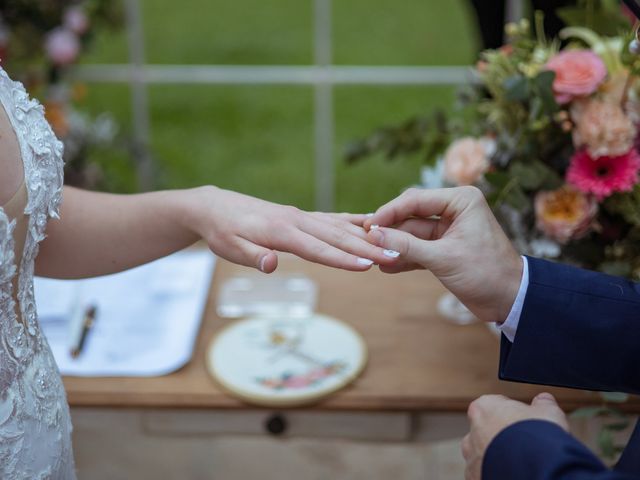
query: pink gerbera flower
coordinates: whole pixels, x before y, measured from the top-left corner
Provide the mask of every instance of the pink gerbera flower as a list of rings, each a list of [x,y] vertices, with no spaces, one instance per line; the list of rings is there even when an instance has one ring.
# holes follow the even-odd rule
[[[638,172],[640,168],[640,156],[634,148],[622,156],[604,156],[592,159],[585,150],[578,151],[573,155],[566,177],[566,181],[585,193],[591,193],[600,201],[616,192],[630,192],[638,181]]]

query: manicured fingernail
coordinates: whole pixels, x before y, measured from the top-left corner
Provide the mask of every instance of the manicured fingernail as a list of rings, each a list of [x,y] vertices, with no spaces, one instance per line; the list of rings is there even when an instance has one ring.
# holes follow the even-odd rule
[[[262,257],[260,261],[259,268],[263,273],[265,270],[264,268],[267,257],[267,255],[266,255]]]
[[[379,228],[379,225],[375,224],[374,224],[370,226],[370,230],[375,230]]]
[[[400,253],[396,251],[387,249],[386,248],[383,252],[384,255],[391,258],[395,258],[399,257]]]
[[[366,217],[373,217],[374,215],[374,213],[368,213],[367,212]]]
[[[372,260],[364,258],[358,258],[357,261],[358,264],[366,266],[370,266],[374,263]]]

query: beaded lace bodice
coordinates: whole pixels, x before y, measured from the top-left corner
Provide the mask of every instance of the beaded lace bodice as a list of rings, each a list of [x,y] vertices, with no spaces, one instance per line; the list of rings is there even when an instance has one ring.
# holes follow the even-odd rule
[[[0,209],[0,479],[55,479],[66,480],[75,478],[71,445],[71,426],[68,408],[62,382],[47,342],[39,329],[33,287],[34,264],[39,244],[45,237],[45,228],[49,217],[56,217],[61,198],[63,174],[62,145],[56,138],[44,117],[43,106],[29,98],[22,84],[13,82],[0,67],[0,101],[17,139],[24,170],[23,198],[17,214],[12,216],[7,205]],[[20,202],[20,197],[14,197],[13,203]]]

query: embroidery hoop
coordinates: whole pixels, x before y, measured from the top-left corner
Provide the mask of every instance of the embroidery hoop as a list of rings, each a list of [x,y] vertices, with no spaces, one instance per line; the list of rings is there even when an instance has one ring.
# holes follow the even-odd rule
[[[250,404],[269,407],[293,407],[314,403],[349,385],[361,374],[367,362],[367,347],[361,335],[344,322],[325,315],[315,314],[307,318],[285,317],[255,317],[234,322],[220,331],[212,340],[207,350],[206,359],[207,369],[217,384],[230,394]],[[291,332],[300,327],[306,331],[301,339],[292,335],[279,346],[273,342],[274,332],[289,328]],[[290,353],[292,346],[300,344],[297,348],[301,355]]]

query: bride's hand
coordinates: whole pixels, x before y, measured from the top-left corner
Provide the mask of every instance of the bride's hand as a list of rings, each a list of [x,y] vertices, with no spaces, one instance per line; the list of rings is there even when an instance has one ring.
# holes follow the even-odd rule
[[[373,263],[391,267],[396,260],[393,253],[369,243],[363,225],[366,215],[334,214],[302,211],[296,208],[272,203],[238,193],[209,186],[191,190],[189,214],[185,220],[191,229],[207,242],[213,252],[232,262],[257,268],[266,273],[271,273],[276,269],[278,261],[276,251],[289,252],[309,261],[347,270],[358,271],[368,270]]]

